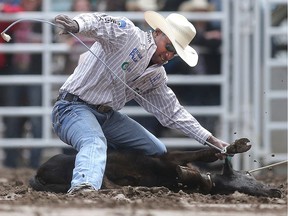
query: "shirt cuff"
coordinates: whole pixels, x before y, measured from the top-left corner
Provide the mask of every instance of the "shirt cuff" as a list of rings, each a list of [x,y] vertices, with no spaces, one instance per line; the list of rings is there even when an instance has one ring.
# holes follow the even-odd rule
[[[81,20],[79,17],[75,17],[72,19],[78,23],[79,31],[79,32],[83,31],[85,23],[82,18]]]
[[[204,145],[206,141],[212,134],[211,132],[210,132],[206,129],[202,127],[200,131],[199,131],[197,135],[199,136],[195,136],[195,139],[200,143]]]

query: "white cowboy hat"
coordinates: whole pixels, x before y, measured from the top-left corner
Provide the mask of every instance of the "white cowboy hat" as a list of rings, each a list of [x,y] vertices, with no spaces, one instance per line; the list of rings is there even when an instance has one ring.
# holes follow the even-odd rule
[[[189,45],[192,40],[196,34],[196,30],[194,26],[182,15],[175,13],[170,14],[166,19],[160,14],[153,11],[147,11],[143,14],[146,21],[154,30],[158,28],[168,37],[175,48],[177,53],[188,65],[192,67],[196,65],[198,61],[198,55],[196,51]]]

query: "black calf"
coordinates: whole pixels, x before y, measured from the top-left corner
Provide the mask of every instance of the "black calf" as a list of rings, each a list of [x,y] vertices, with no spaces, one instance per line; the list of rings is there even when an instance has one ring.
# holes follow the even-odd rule
[[[163,186],[175,191],[185,188],[194,191],[213,194],[217,193],[224,194],[228,194],[237,191],[248,194],[258,196],[281,197],[281,192],[266,185],[258,181],[251,176],[243,172],[233,170],[230,162],[226,158],[222,174],[214,173],[208,175],[201,173],[197,167],[191,165],[193,161],[207,161],[208,157],[210,162],[218,159],[214,156],[215,150],[210,148],[197,151],[185,151],[169,152],[162,156],[153,157],[144,155],[138,152],[110,152],[107,156],[107,163],[102,188],[117,188],[123,186],[144,186],[148,187]],[[75,155],[66,155],[60,154],[51,158],[38,169],[35,177],[31,179],[30,184],[33,189],[40,191],[47,191],[59,193],[66,193],[70,187],[75,159]],[[249,140],[245,139],[241,139],[232,144],[227,151],[229,154],[233,154],[249,150],[251,146],[247,144]]]

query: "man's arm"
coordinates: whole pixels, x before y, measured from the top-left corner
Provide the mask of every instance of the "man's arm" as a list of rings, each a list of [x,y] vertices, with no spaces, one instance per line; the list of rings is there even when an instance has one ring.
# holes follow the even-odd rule
[[[155,116],[163,126],[173,129],[179,130],[186,135],[198,141],[199,143],[204,144],[207,138],[211,136],[211,133],[203,127],[201,125],[179,102],[176,96],[172,90],[165,84],[160,84],[158,87],[142,95],[145,99],[154,105],[157,109],[155,108],[145,101],[140,99],[136,98],[135,99],[144,109]]]
[[[229,145],[229,144],[213,136],[211,133],[201,126],[199,122],[185,109],[180,105],[175,95],[168,86],[164,85],[160,85],[159,87],[150,92],[146,95],[141,95],[143,96],[154,105],[162,111],[160,112],[155,109],[150,105],[144,101],[139,100],[136,98],[135,100],[139,103],[149,112],[154,114],[157,119],[161,122],[161,124],[170,128],[176,129],[181,131],[185,134],[196,139],[200,143],[205,144],[206,141],[213,145],[222,150],[224,148]],[[216,155],[219,159],[223,159],[224,155],[220,153]],[[173,121],[169,119],[164,115],[161,112],[168,114]]]
[[[228,146],[229,144],[217,138],[212,135],[208,137],[206,141],[221,149],[222,149]]]

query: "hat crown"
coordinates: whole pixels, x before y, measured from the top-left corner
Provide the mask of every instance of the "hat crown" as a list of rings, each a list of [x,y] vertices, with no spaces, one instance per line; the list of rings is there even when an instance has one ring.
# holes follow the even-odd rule
[[[184,49],[188,46],[195,36],[196,34],[196,30],[194,26],[183,16],[179,14],[171,13],[166,19],[166,21],[170,27],[171,31],[173,32],[175,41]]]

